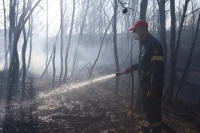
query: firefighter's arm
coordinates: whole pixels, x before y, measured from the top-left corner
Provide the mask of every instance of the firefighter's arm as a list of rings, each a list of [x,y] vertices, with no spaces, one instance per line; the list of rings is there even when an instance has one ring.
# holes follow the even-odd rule
[[[120,72],[116,73],[116,76],[120,76],[122,74],[126,74],[130,73],[135,70],[138,70],[138,66],[140,65],[137,64],[135,64],[127,68]]]
[[[160,44],[158,43],[159,44],[154,44],[154,46],[150,49],[151,51],[150,50],[151,60],[151,69],[152,67],[151,74],[151,81],[150,92],[156,93],[159,90],[157,89],[162,89],[164,82],[163,80],[164,76],[164,58],[162,48]]]
[[[138,63],[135,64],[125,69],[124,70],[125,73],[131,73],[133,71],[138,70],[138,65],[139,67]]]

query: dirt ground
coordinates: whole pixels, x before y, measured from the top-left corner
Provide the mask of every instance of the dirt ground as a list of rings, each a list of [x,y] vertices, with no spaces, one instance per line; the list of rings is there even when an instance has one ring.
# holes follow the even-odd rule
[[[24,107],[26,123],[20,123],[20,113],[18,108],[19,104],[16,99],[12,99],[13,117],[13,128],[10,132],[20,132],[21,126],[22,124],[24,127],[26,132],[49,133],[63,133],[61,132],[71,133],[131,133],[131,120],[128,111],[130,110],[131,92],[130,88],[127,89],[129,80],[128,79],[129,75],[125,75],[120,78],[119,96],[114,94],[114,78],[100,82],[69,90],[69,85],[77,84],[79,82],[83,82],[81,78],[74,80],[68,80],[68,85],[63,85],[60,87],[51,88],[51,79],[42,79],[36,78],[31,81],[27,77],[26,86],[26,103]],[[174,104],[169,107],[163,104],[162,107],[162,114],[163,118],[162,133],[200,133],[200,108],[198,108],[196,104],[178,99]],[[135,131],[137,133],[141,132],[145,133],[144,127],[148,127],[148,123],[142,111],[133,111],[133,119]],[[0,132],[3,132],[3,109],[4,105],[1,104],[1,125]],[[3,78],[0,78],[0,82],[1,88],[6,86]],[[21,92],[19,88],[18,95],[14,96],[20,99]],[[101,75],[103,75],[104,71],[100,71]],[[63,91],[59,91],[61,87]],[[97,78],[98,74],[96,74]],[[31,92],[32,87],[32,94]]]

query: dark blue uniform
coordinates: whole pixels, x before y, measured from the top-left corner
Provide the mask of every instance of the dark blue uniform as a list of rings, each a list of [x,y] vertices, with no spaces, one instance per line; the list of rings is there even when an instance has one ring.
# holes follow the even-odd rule
[[[138,64],[133,65],[133,70],[139,70],[139,76],[142,89],[142,106],[145,114],[150,125],[154,131],[152,132],[160,132],[161,128],[160,128],[162,121],[161,108],[162,88],[164,85],[164,59],[162,47],[159,41],[150,34],[149,34],[145,40],[141,41],[142,45],[142,47],[140,57],[140,63]],[[156,98],[152,100],[147,99],[147,95],[148,91],[150,91],[156,93]]]

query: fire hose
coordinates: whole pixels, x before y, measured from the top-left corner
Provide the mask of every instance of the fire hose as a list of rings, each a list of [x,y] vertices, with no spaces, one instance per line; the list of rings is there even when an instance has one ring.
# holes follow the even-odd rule
[[[131,74],[132,80],[132,86],[131,99],[131,108],[128,112],[131,116],[131,125],[133,133],[135,133],[133,122],[133,102],[134,88],[134,75],[132,70]],[[117,75],[115,76],[119,76],[123,74],[128,74],[124,72],[119,72],[115,74]]]

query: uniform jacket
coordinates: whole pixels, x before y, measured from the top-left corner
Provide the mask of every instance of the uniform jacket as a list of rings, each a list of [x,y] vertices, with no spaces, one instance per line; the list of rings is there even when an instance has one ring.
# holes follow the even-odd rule
[[[139,78],[142,85],[147,87],[151,92],[161,92],[164,85],[164,59],[162,47],[159,41],[150,34],[149,34],[145,40],[141,41],[142,47],[140,53],[140,60],[139,64],[136,64],[132,66],[134,71],[135,70],[137,69],[139,72]]]

